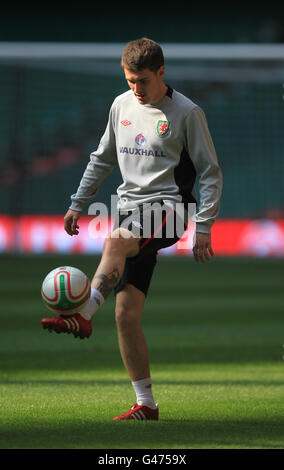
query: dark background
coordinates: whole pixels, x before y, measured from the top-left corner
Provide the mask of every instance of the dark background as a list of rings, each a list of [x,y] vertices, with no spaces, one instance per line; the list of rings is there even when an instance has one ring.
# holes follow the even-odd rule
[[[107,3],[81,2],[75,6],[71,4],[63,3],[54,4],[49,2],[44,6],[6,5],[1,8],[0,25],[0,41],[48,41],[71,42],[125,42],[148,34],[158,42],[225,43],[229,42],[238,43],[242,42],[265,43],[284,43],[284,9],[280,2],[184,2],[180,1],[164,2],[127,2],[119,1]]]

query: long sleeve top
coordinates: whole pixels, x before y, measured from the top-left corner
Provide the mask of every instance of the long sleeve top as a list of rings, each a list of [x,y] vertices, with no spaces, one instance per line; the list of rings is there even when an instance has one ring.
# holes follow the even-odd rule
[[[139,204],[150,203],[160,200],[188,203],[196,203],[195,183],[198,178],[199,206],[193,218],[196,223],[196,231],[210,234],[210,229],[219,211],[222,188],[222,174],[203,110],[184,95],[169,87],[167,93],[161,101],[153,105],[139,103],[131,90],[119,95],[112,104],[106,129],[97,149],[91,153],[89,162],[83,175],[77,192],[71,196],[71,209],[80,211],[94,199],[101,183],[117,164],[119,166],[123,181],[117,190],[119,210],[130,210]]]

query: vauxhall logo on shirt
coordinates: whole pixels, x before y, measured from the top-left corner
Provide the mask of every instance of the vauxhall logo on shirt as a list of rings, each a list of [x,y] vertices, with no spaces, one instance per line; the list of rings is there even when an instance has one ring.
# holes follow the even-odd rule
[[[161,151],[148,149],[144,148],[130,147],[120,147],[120,153],[123,154],[127,154],[137,156],[143,156],[162,157],[166,157],[166,156],[161,149]],[[135,143],[140,147],[142,147],[146,144],[147,140],[143,133],[139,133],[135,138]]]

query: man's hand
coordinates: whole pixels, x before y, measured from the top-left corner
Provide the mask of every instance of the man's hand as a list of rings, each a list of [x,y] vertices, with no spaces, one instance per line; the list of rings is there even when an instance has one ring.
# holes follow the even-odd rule
[[[81,215],[81,212],[69,209],[66,214],[64,218],[64,228],[67,233],[71,236],[79,234],[79,230],[78,232],[79,227],[77,223],[78,220]]]
[[[204,264],[205,260],[209,261],[212,256],[214,256],[214,254],[213,250],[211,246],[211,234],[209,234],[197,232],[196,235],[196,239],[195,244],[193,248],[193,252],[195,259],[198,262],[200,259]]]

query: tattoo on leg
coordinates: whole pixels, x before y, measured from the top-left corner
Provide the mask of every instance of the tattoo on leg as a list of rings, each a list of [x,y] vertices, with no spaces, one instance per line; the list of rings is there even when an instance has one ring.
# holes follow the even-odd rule
[[[95,279],[100,279],[101,281],[99,285],[95,288],[100,291],[104,298],[106,298],[114,288],[117,284],[119,280],[119,272],[117,268],[113,268],[115,269],[107,275],[103,274],[99,274],[95,276]]]

